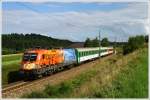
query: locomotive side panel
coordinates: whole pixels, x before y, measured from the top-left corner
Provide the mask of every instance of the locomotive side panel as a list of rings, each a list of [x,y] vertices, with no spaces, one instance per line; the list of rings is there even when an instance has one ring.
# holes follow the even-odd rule
[[[67,65],[73,64],[76,63],[76,58],[75,49],[63,49],[64,51],[64,64]]]

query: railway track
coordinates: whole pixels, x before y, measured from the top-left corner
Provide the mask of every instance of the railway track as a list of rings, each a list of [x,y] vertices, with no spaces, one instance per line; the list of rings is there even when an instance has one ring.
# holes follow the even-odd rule
[[[12,83],[6,86],[2,89],[2,96],[4,97],[11,93],[18,91],[22,89],[30,87],[35,84],[37,84],[46,80],[51,76],[46,76],[44,77],[43,77],[39,79],[31,81],[21,81],[13,83]]]
[[[6,86],[4,86],[4,89],[3,87],[2,92],[3,94],[9,91],[11,91],[15,90],[15,89],[20,87],[28,83],[29,82],[20,81],[18,82],[12,83]]]

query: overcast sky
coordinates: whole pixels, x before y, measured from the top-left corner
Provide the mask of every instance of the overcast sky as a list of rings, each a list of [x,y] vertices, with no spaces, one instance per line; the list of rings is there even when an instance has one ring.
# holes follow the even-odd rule
[[[35,33],[42,34],[44,35],[62,39],[68,39],[74,41],[84,41],[87,37],[91,38],[95,38],[98,34],[99,30],[101,31],[101,36],[104,37],[108,37],[112,42],[116,37],[118,42],[123,40],[123,41],[127,40],[129,36],[141,34],[145,34],[147,33],[146,28],[147,28],[148,8],[148,4],[145,2],[66,2],[37,2],[39,3],[31,2],[3,2],[2,5],[2,15],[3,13],[2,20],[2,32],[3,34],[15,32],[20,33]]]

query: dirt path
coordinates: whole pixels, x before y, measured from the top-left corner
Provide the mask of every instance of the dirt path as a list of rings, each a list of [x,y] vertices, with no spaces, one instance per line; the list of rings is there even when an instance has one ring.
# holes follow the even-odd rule
[[[61,72],[58,73],[46,78],[47,79],[41,80],[40,80],[29,85],[25,86],[18,90],[14,90],[14,91],[3,94],[2,92],[2,97],[5,98],[18,98],[24,94],[27,94],[33,92],[31,91],[36,91],[43,90],[45,86],[45,85],[49,84],[54,85],[58,84],[64,81],[72,78],[76,76],[85,71],[91,70],[97,63],[104,64],[110,59],[114,58],[115,57],[117,56],[115,55],[112,55],[105,57],[100,60],[98,59],[94,61],[83,64],[77,67],[72,68],[72,69]]]

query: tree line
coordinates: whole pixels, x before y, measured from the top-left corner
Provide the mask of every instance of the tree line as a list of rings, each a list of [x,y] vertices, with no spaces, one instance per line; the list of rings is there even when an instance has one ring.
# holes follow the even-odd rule
[[[22,52],[26,49],[37,47],[48,48],[64,47],[68,47],[72,44],[74,43],[74,42],[67,40],[63,40],[57,39],[42,35],[33,33],[29,34],[24,34],[12,33],[10,34],[2,34],[2,54],[10,54],[15,53]],[[145,36],[141,35],[137,35],[139,36],[132,37],[131,36],[127,42],[111,42],[107,39],[109,38],[104,38],[100,41],[101,45],[101,46],[105,47],[110,46],[115,46],[122,47],[123,45],[123,54],[127,54],[134,51],[135,50],[143,47],[145,43],[148,43],[148,35]],[[84,47],[99,47],[99,40],[97,37],[93,39],[87,38],[85,42],[84,43]]]
[[[96,38],[92,40],[93,39],[87,38],[84,44],[84,47],[99,47],[99,41],[97,37]],[[110,45],[110,43],[107,38],[104,38],[100,41],[101,45],[101,46],[105,47]]]
[[[123,53],[124,55],[132,52],[136,50],[137,49],[142,48],[146,45],[148,44],[149,38],[148,40],[148,35],[143,36],[145,35],[139,35],[130,37],[129,38],[127,42],[111,42],[106,38],[104,38],[100,41],[101,45],[101,46],[105,47],[109,46],[120,47],[122,48],[123,46]],[[93,39],[87,38],[84,44],[84,47],[99,47],[99,40],[96,38],[92,40]]]
[[[68,40],[63,40],[57,39],[42,35],[33,33],[29,34],[24,34],[12,33],[10,34],[2,34],[2,54],[7,54],[21,52],[25,50],[26,49],[33,48],[38,46],[39,47],[45,48],[60,47],[67,47],[73,43],[74,42],[72,42]]]

